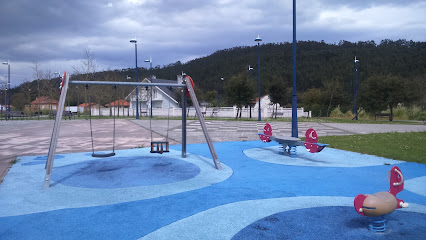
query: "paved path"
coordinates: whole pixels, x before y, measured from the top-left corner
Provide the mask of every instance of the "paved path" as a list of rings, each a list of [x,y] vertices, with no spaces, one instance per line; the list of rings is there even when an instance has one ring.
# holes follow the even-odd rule
[[[54,122],[53,120],[26,120],[22,121],[0,121],[0,183],[7,173],[15,157],[27,155],[47,155]],[[303,136],[305,131],[309,128],[315,128],[320,136],[363,134],[389,132],[396,131],[400,132],[421,131],[426,131],[426,125],[366,124],[328,123],[312,123],[302,122],[298,124],[299,130],[299,136]],[[214,142],[239,141],[258,140],[257,133],[263,132],[264,122],[248,121],[206,121],[210,136]],[[88,120],[64,120],[62,124],[56,153],[91,152],[90,126]],[[149,120],[133,120],[117,119],[116,127],[115,149],[126,149],[138,147],[146,147],[150,145],[151,137]],[[162,140],[168,136],[170,144],[177,144],[182,143],[181,120],[152,120],[151,125],[154,140]],[[92,120],[94,143],[95,151],[104,151],[112,149],[112,135],[113,124],[112,120]],[[195,120],[187,120],[187,144],[206,142],[199,122]],[[276,135],[291,135],[291,122],[273,122],[272,126]]]

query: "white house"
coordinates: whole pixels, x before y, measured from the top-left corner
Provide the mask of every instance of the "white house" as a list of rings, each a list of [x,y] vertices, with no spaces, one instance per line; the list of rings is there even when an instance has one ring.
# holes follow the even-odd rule
[[[260,106],[261,106],[262,116],[267,117],[269,117],[273,116],[275,112],[275,108],[273,104],[270,99],[269,95],[264,95],[266,96],[261,97]],[[281,117],[291,117],[292,115],[292,108],[287,108],[281,107],[279,103],[276,104],[278,104],[277,109],[277,115]],[[311,112],[305,112],[303,107],[299,108],[297,108],[297,116],[300,117],[311,117]],[[258,112],[259,100],[260,99],[256,98],[256,103],[254,107],[253,108],[254,111]]]
[[[179,104],[174,98],[174,88],[170,87],[157,87],[152,87],[152,96],[151,93],[151,87],[138,87],[138,100],[139,110],[140,114],[147,114],[151,108],[151,103],[152,101],[152,106],[153,112],[159,110],[167,109],[172,108],[179,108]],[[136,87],[125,99],[130,102],[130,112],[135,114],[136,110]],[[176,80],[157,79],[155,76],[152,76],[152,83],[169,83],[176,84],[180,81],[181,83],[181,76],[178,76]],[[142,82],[145,83],[149,83],[151,82],[149,78],[145,78]],[[154,116],[157,114],[153,114]]]

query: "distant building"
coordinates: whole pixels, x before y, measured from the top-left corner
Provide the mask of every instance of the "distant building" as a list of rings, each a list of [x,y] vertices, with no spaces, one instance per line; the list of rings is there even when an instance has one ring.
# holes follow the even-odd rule
[[[261,109],[268,108],[272,105],[272,103],[269,97],[269,95],[264,95],[266,96],[262,96],[260,101],[261,105],[260,104],[261,108]],[[257,97],[255,101],[254,109],[258,109],[259,103],[259,98]],[[279,107],[280,107],[279,103],[278,106]]]
[[[130,107],[130,102],[127,101],[122,99],[120,99],[115,101],[105,105],[105,106],[109,108],[109,107],[113,107],[128,108]]]
[[[35,100],[30,103],[30,107],[32,112],[47,110],[52,111],[56,111],[58,108],[58,100],[50,98],[47,96],[40,96],[40,98],[37,97]]]
[[[152,108],[159,108],[163,109],[172,108],[178,108],[179,106],[178,101],[174,97],[174,88],[170,87],[156,87],[158,86],[152,88]],[[151,106],[151,92],[149,87],[139,87],[138,96],[140,112],[148,112]],[[125,99],[130,102],[130,111],[136,112],[136,87]],[[155,76],[152,76],[152,83],[166,83],[177,84],[180,80],[180,84],[182,81],[181,76],[178,76],[176,80],[157,79]],[[144,78],[142,82],[145,83],[150,83],[150,78]]]

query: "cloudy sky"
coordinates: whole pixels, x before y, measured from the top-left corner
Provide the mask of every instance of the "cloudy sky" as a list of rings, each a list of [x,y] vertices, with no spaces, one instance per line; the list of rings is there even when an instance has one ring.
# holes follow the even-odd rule
[[[152,56],[153,66],[161,66],[178,61],[185,62],[200,57],[209,55],[218,50],[240,46],[255,45],[254,39],[259,35],[265,43],[292,42],[292,0],[121,0],[1,0],[0,5],[0,62],[10,61],[11,71],[11,85],[15,86],[25,81],[33,80],[33,63],[37,61],[41,70],[53,72],[73,71],[73,67],[80,67],[84,49],[89,49],[94,52],[98,70],[130,68],[135,66],[134,44],[128,42],[134,37],[138,42],[138,67],[150,67],[142,61]],[[297,0],[297,40],[311,40],[337,44],[341,39],[353,42],[373,40],[380,44],[381,39],[426,41],[426,0]],[[3,64],[0,68],[0,80],[4,82],[7,78],[7,66]]]

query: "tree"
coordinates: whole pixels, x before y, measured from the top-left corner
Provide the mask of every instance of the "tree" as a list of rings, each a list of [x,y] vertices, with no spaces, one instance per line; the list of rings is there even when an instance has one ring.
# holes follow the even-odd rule
[[[242,107],[248,105],[253,98],[255,94],[255,90],[254,85],[247,81],[247,77],[242,73],[232,76],[229,81],[226,82],[224,89],[229,102],[232,104],[236,105],[238,109],[237,112],[236,118],[241,117]]]
[[[14,109],[16,110],[23,111],[25,107],[25,94],[23,93],[16,93],[11,96],[11,102],[13,102]]]
[[[52,100],[55,99],[59,99],[59,90],[55,83],[55,78],[52,78],[52,74],[50,70],[46,70],[44,74],[44,79],[42,82],[42,87],[45,91],[46,95],[48,96],[50,100],[50,104],[49,113],[50,114],[52,110]],[[59,110],[61,109],[56,109]]]
[[[324,103],[328,105],[327,107],[326,114],[327,118],[330,114],[331,110],[339,106],[340,105],[347,105],[347,99],[348,94],[345,94],[343,86],[341,82],[337,78],[333,78],[330,80],[324,81],[324,87],[322,92]]]
[[[357,101],[360,107],[362,107],[365,111],[369,113],[373,113],[389,109],[390,111],[390,121],[394,120],[393,119],[393,108],[399,103],[410,103],[410,88],[407,83],[409,83],[407,80],[397,76],[391,75],[374,75],[361,84],[359,94]]]
[[[277,112],[277,108],[279,103],[282,107],[283,106],[287,103],[288,98],[287,93],[287,89],[283,80],[276,80],[271,84],[269,86],[268,91],[269,97],[271,101],[275,106],[275,112],[274,110],[275,116],[276,119]]]
[[[322,114],[325,110],[324,98],[323,93],[319,88],[311,88],[304,93],[302,94],[301,99],[306,109],[306,110],[311,111],[313,116],[321,116]]]
[[[23,92],[24,93],[27,100],[26,99],[26,104],[28,104],[28,110],[27,114],[30,116],[32,115],[31,110],[31,105],[30,107],[31,99],[31,82],[27,80],[26,79],[22,85],[21,83],[21,92]]]
[[[94,80],[97,69],[97,65],[95,61],[95,57],[94,52],[89,49],[84,49],[83,52],[83,59],[81,59],[81,65],[79,66],[75,66],[73,67],[75,75],[79,76],[82,80],[87,81]],[[87,94],[87,89],[85,89],[85,103],[91,104],[92,103],[88,103]],[[88,108],[86,106],[84,110],[86,117]]]
[[[37,82],[37,86],[38,102],[38,106],[37,115],[39,120],[41,112],[40,107],[41,103],[40,102],[41,91],[42,91],[40,82],[42,78],[43,74],[42,70],[41,70],[38,62],[36,61],[33,62],[33,68],[32,66],[33,72],[33,76]]]
[[[217,107],[217,98],[218,94],[217,90],[210,90],[205,93],[205,101],[209,103],[212,106]]]

